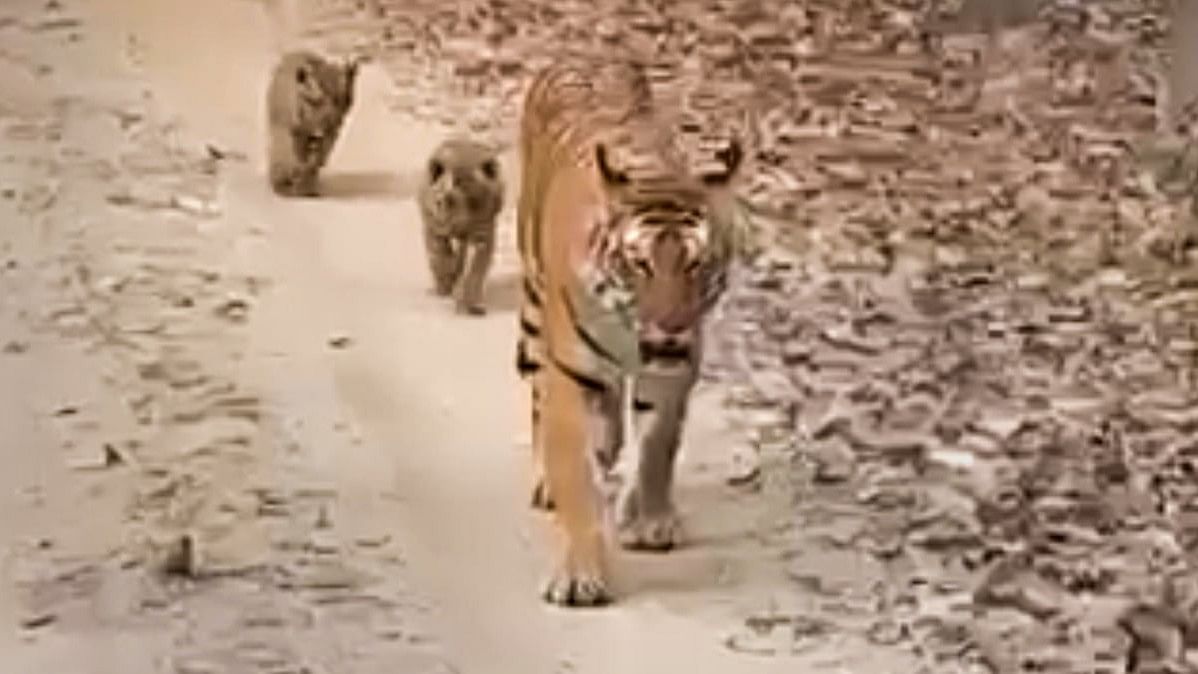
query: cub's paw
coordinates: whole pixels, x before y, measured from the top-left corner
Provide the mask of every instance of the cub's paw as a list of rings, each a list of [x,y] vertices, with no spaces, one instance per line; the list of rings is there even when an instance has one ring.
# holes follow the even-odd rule
[[[618,541],[624,549],[635,551],[665,552],[681,545],[683,537],[680,518],[672,506],[660,512],[645,512],[641,507],[635,490],[626,493],[621,504],[618,531]]]
[[[294,196],[305,198],[318,198],[320,195],[320,191],[315,181],[301,181],[294,187]]]
[[[455,309],[458,314],[470,316],[483,316],[487,313],[485,307],[480,304],[473,303],[469,303],[462,301],[457,301],[455,304]]]
[[[596,564],[594,569],[585,570],[577,568],[559,568],[543,588],[542,597],[546,602],[562,607],[588,607],[601,606],[611,603],[613,598],[606,579]]]
[[[537,478],[533,486],[530,503],[534,509],[546,511],[552,511],[554,508],[554,504],[549,492],[547,484],[543,478]]]

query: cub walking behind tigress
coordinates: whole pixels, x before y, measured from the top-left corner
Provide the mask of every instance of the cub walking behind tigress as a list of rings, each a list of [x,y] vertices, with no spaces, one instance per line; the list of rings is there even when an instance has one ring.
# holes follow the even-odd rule
[[[284,53],[272,71],[267,93],[267,157],[269,181],[274,192],[283,196],[318,196],[317,174],[325,165],[344,123],[345,118],[353,103],[353,91],[359,63],[355,59],[338,65],[308,50],[295,50]]]
[[[727,269],[739,243],[737,203],[728,185],[742,162],[741,146],[734,142],[720,154],[722,171],[692,176],[669,142],[672,134],[655,111],[648,82],[640,67],[629,62],[600,62],[571,58],[559,60],[535,75],[524,97],[520,131],[522,182],[517,209],[518,242],[524,282],[515,366],[531,384],[535,506],[553,509],[563,545],[557,567],[542,594],[556,605],[596,605],[611,601],[602,501],[596,485],[597,471],[611,469],[623,442],[624,382],[633,382],[633,404],[638,423],[646,424],[635,475],[621,495],[618,511],[619,541],[625,548],[665,551],[680,542],[680,525],[671,498],[673,471],[688,402],[701,357],[700,321],[725,289]]]
[[[438,145],[430,157],[418,193],[418,200],[423,222],[423,233],[434,293],[441,296],[454,294],[456,311],[461,314],[478,315],[485,313],[483,286],[494,255],[497,216],[503,205],[504,185],[496,152],[484,144],[464,138],[450,138]]]

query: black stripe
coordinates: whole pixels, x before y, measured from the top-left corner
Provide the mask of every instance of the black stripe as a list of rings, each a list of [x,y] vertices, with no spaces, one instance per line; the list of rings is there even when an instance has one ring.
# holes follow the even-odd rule
[[[578,315],[572,301],[567,293],[563,291],[562,296],[566,309],[577,336],[582,340],[584,344],[603,360],[617,367],[623,369],[620,361],[616,358],[586,330],[579,319]]]
[[[539,308],[543,305],[540,294],[534,287],[527,275],[523,278],[523,290],[525,298],[532,305]]]
[[[531,338],[539,338],[540,334],[540,327],[536,326],[525,316],[520,316],[520,331]]]
[[[585,389],[598,393],[605,393],[608,387],[600,380],[587,375],[566,365],[556,358],[550,356],[551,363],[575,382]]]
[[[521,377],[526,377],[534,374],[540,370],[542,366],[538,361],[529,356],[527,348],[524,340],[520,340],[517,345],[515,359],[515,366],[518,373]]]
[[[538,308],[545,303],[541,301],[540,294],[532,284],[532,279],[528,278],[526,273],[524,280],[525,299],[529,301],[527,302]]]
[[[637,412],[646,412],[654,409],[654,405],[650,402],[634,398],[633,403],[633,410]]]

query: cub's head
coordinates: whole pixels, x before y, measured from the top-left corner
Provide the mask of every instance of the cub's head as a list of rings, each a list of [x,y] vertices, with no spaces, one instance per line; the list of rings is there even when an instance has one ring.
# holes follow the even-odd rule
[[[689,358],[698,334],[699,320],[725,289],[727,268],[731,257],[732,197],[729,186],[741,166],[744,151],[736,140],[716,154],[720,168],[697,176],[666,168],[644,170],[615,168],[607,146],[601,142],[595,145],[594,163],[605,198],[606,212],[598,230],[599,266],[606,285],[632,297],[639,326],[642,356],[647,360],[677,360]]]
[[[353,103],[355,83],[360,61],[352,59],[339,63],[328,61],[313,54],[306,54],[295,66],[293,75],[296,93],[298,100],[299,126],[315,136],[332,133],[339,129],[344,118]]]
[[[423,185],[425,206],[443,223],[490,222],[502,207],[504,186],[496,150],[481,143],[461,138],[451,138],[438,146],[428,160]]]

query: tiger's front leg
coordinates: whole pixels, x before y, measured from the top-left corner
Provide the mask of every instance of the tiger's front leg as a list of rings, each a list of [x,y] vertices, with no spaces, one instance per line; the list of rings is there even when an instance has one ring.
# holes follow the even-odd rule
[[[618,461],[624,440],[623,417],[623,387],[619,385],[601,393],[587,392],[589,414],[589,446],[602,477],[607,478]],[[552,510],[554,506],[545,477],[543,455],[536,443],[533,444],[534,481],[531,503],[535,509]],[[534,383],[532,397],[533,404],[532,423],[534,433],[539,424],[540,410],[538,401],[540,397]]]
[[[494,231],[487,231],[469,238],[463,243],[465,262],[459,287],[457,291],[456,308],[459,313],[471,315],[483,315],[485,311],[483,300],[483,286],[492,262],[494,253]]]
[[[603,505],[595,485],[591,458],[588,454],[591,428],[586,390],[570,375],[552,363],[544,370],[545,396],[541,419],[542,439],[541,449],[545,475],[554,506],[554,514],[561,543],[557,567],[542,593],[547,602],[566,606],[592,606],[608,603],[611,599],[601,513]]]
[[[697,378],[697,368],[692,363],[680,372],[659,373],[651,371],[643,372],[636,381],[635,405],[638,428],[645,428],[640,435],[640,450],[634,478],[622,494],[619,509],[619,538],[621,546],[627,549],[665,552],[680,544],[682,537],[681,524],[672,500],[672,489],[675,464],[684,426],[690,393]]]

